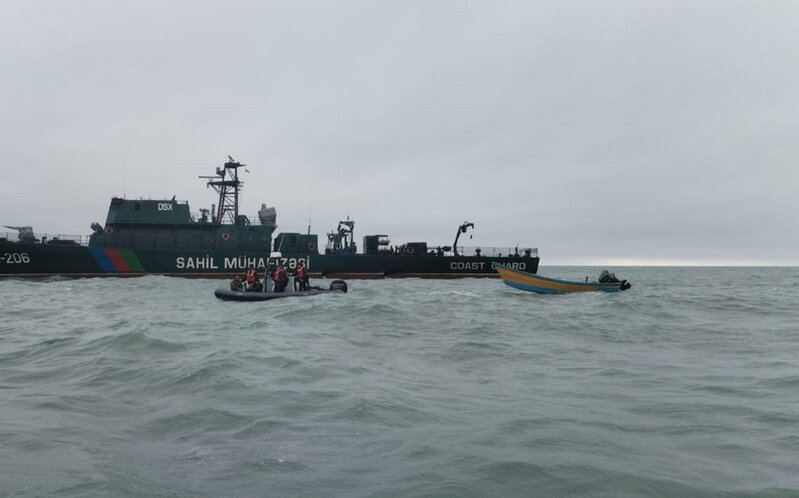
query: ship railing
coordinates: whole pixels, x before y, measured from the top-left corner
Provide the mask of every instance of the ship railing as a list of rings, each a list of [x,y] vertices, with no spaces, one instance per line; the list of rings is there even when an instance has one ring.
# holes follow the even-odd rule
[[[117,232],[112,239],[103,241],[109,245],[125,247],[133,247],[160,250],[168,250],[176,248],[180,250],[216,250],[227,246],[224,240],[218,236],[206,237],[201,236],[182,238],[177,238],[173,236],[148,236],[145,243],[140,235],[130,235]],[[15,232],[0,232],[0,242],[46,244],[50,245],[89,246],[90,236],[59,234],[55,235],[34,233],[34,241],[23,241],[19,239],[19,233]]]
[[[266,225],[262,223],[259,217],[247,217],[249,221],[250,225],[255,226],[268,226],[268,225],[277,227],[276,226],[276,224],[272,223]]]
[[[19,233],[15,231],[13,232],[0,232],[0,241],[34,243],[59,245],[57,244],[68,245],[79,245],[84,246],[88,245],[90,236],[86,235],[58,234],[42,234],[34,233],[34,240],[20,240]]]
[[[520,247],[503,247],[481,246],[458,246],[458,254],[461,256],[472,256],[495,257],[503,257],[512,256],[525,257],[528,253],[532,257],[538,257],[538,248]],[[446,254],[453,254],[451,252]]]
[[[209,215],[203,218],[201,214],[195,213],[190,215],[190,220],[195,223],[201,222],[204,223],[211,223],[211,219]],[[248,217],[247,218],[251,226],[271,226],[275,227],[277,226],[274,222],[266,225],[261,222],[259,217]]]

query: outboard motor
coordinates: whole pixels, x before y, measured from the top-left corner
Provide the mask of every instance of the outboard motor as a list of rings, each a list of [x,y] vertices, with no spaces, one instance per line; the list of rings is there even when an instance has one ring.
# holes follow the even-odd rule
[[[614,273],[607,270],[603,270],[600,274],[599,278],[599,282],[604,283],[620,283],[619,290],[623,291],[631,288],[631,284],[626,280],[618,280]]]
[[[600,274],[599,278],[599,282],[604,283],[615,283],[620,282],[616,277],[614,273],[610,272],[605,268]]]
[[[334,290],[341,291],[345,293],[347,292],[347,285],[345,281],[341,280],[333,280],[335,281],[331,282],[329,290],[333,291]]]

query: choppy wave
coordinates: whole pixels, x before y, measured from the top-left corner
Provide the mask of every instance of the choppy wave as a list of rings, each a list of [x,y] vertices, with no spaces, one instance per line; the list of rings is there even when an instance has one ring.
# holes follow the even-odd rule
[[[351,281],[349,293],[264,303],[224,303],[212,297],[218,281],[163,278],[0,281],[0,408],[4,418],[0,430],[0,495],[293,496],[759,495],[791,495],[799,491],[799,442],[795,429],[799,421],[799,302],[799,270],[792,268],[624,268],[616,271],[633,282],[633,290],[619,294],[541,296],[509,289],[496,280],[429,281],[419,280]],[[542,273],[566,279],[598,274],[597,268],[541,268]]]

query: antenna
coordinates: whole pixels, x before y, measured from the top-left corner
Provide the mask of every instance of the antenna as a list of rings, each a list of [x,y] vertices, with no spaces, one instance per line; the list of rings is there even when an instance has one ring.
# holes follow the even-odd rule
[[[310,182],[308,182],[308,209],[309,213],[308,228],[308,235],[312,234],[311,233],[312,208],[311,191]]]

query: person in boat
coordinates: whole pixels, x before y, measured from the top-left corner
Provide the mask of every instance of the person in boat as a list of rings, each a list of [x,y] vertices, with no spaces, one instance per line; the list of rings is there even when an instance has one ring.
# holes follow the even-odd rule
[[[285,268],[280,264],[275,271],[273,275],[274,287],[274,292],[283,292],[288,284],[288,275]]]
[[[247,290],[254,284],[257,278],[257,273],[254,267],[249,267],[245,275],[245,279]]]
[[[258,292],[262,290],[263,288],[262,284],[258,278],[257,272],[254,267],[250,267],[247,271],[246,275],[247,291]]]
[[[252,292],[262,292],[263,290],[263,285],[259,278],[256,276],[254,283],[250,286],[249,291]]]
[[[309,284],[308,270],[305,266],[303,261],[299,261],[298,266],[296,273],[296,284],[299,290],[302,291],[308,290]]]
[[[240,275],[236,275],[230,284],[230,289],[233,291],[243,291],[244,286]]]

